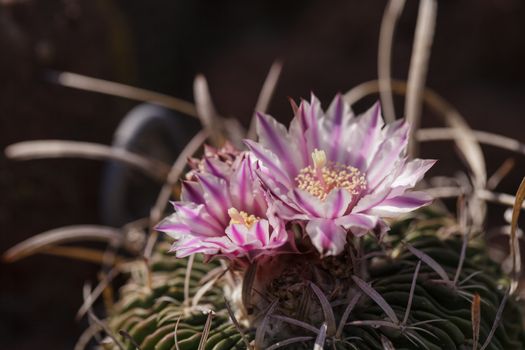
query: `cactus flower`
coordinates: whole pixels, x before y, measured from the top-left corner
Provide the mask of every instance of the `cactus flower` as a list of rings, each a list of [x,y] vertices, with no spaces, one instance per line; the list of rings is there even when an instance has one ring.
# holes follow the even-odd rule
[[[424,192],[407,190],[413,188],[435,161],[418,159],[407,161],[406,154],[409,126],[403,119],[385,126],[380,113],[379,103],[375,105],[362,116],[355,117],[341,95],[336,96],[326,113],[321,110],[319,102],[313,94],[310,103],[303,101],[297,110],[288,130],[269,115],[258,114],[258,142],[246,140],[246,144],[258,162],[256,172],[273,199],[280,217],[286,220],[306,222],[306,233],[322,255],[337,255],[343,250],[349,233],[359,237],[371,231],[382,234],[389,229],[385,219],[409,212],[430,203],[432,199]]]
[[[221,153],[207,149],[204,159],[190,161],[194,169],[189,174],[189,179],[182,184],[181,202],[174,202],[175,212],[158,225],[157,229],[166,233],[176,239],[172,247],[178,257],[183,257],[196,253],[202,253],[209,256],[218,255],[233,259],[242,258],[252,261],[264,255],[272,255],[289,240],[283,221],[275,216],[273,205],[269,204],[258,180],[252,171],[253,161],[247,153],[236,153],[229,150]]]

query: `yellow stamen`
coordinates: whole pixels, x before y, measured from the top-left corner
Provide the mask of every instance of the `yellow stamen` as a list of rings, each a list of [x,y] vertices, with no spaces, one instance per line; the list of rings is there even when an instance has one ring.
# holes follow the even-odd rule
[[[326,154],[323,150],[314,149],[314,150],[311,155],[313,162],[315,168],[323,168],[326,164],[327,161]]]
[[[345,189],[353,195],[357,195],[366,189],[367,184],[366,177],[355,167],[345,165],[335,162],[328,162],[324,151],[315,149],[312,153],[313,166],[308,166],[300,170],[295,179],[298,188],[308,192],[319,199],[324,200],[332,189],[341,188]]]
[[[249,229],[258,221],[261,219],[253,215],[249,215],[249,214],[243,211],[239,211],[235,208],[232,208],[228,209],[228,215],[231,217],[230,224],[242,224],[248,228]]]

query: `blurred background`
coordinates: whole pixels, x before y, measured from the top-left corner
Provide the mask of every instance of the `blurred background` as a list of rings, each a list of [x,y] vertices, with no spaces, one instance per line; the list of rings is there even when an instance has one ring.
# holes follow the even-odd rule
[[[194,75],[201,72],[207,77],[214,102],[221,115],[237,117],[247,125],[268,69],[276,58],[284,60],[284,69],[269,111],[284,123],[292,117],[286,97],[301,98],[315,92],[326,107],[336,92],[345,92],[357,84],[377,77],[377,46],[380,24],[386,1],[326,0],[277,1],[273,0],[229,1],[175,0],[0,0],[0,150],[14,142],[37,139],[69,139],[110,144],[119,122],[138,102],[59,86],[46,80],[49,70],[74,72],[144,88],[191,100]],[[428,84],[453,104],[474,128],[503,134],[524,142],[525,80],[525,2],[518,0],[441,0],[438,6],[437,26],[429,70]],[[0,263],[0,349],[71,349],[86,324],[73,320],[81,302],[81,289],[85,280],[95,281],[97,266],[48,256],[34,256],[11,265]],[[64,225],[102,223],[100,199],[104,163],[82,160],[42,160],[16,163],[0,155],[0,252],[37,233]],[[409,0],[398,26],[393,54],[393,76],[404,80],[407,76],[418,2]],[[438,143],[422,148],[426,157],[441,158],[440,172],[458,168],[459,162],[450,144]],[[497,191],[514,193],[524,173],[524,160],[517,157],[515,168],[499,187]],[[512,154],[485,146],[489,175]],[[363,109],[373,101],[373,96],[357,106]],[[502,208],[495,208],[492,217],[501,218]],[[440,125],[427,116],[424,125]],[[194,129],[188,121],[188,134]]]

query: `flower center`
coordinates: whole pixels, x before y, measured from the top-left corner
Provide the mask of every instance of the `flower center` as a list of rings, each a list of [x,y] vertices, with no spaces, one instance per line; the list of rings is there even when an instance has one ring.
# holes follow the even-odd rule
[[[249,229],[257,222],[261,219],[253,215],[249,215],[249,214],[243,211],[239,211],[235,208],[231,208],[227,210],[230,217],[230,225],[233,224],[242,224]]]
[[[335,162],[328,162],[324,151],[315,149],[312,153],[313,166],[308,166],[300,170],[295,179],[298,188],[306,191],[324,201],[331,190],[339,188],[345,189],[353,195],[357,195],[366,189],[367,183],[365,176],[357,168]]]

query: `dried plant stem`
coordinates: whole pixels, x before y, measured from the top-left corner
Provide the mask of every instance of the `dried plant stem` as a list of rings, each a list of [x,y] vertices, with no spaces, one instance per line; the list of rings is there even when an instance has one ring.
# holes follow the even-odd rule
[[[212,100],[207,81],[203,75],[197,75],[194,81],[194,95],[196,103],[197,113],[203,127],[209,134],[212,144],[217,147],[221,146],[224,142],[222,119],[217,113]]]
[[[88,241],[95,241],[119,244],[122,240],[123,236],[120,230],[104,226],[86,225],[79,225],[77,226],[70,226],[47,231],[36,235],[24,241],[9,249],[3,256],[4,261],[9,262],[13,262],[33,254],[48,250],[48,248],[59,244],[75,242],[83,240]]]
[[[380,94],[382,105],[382,110],[386,121],[391,122],[396,118],[395,110],[391,87],[391,62],[393,39],[397,22],[403,10],[405,4],[405,0],[390,0],[384,14],[381,25],[379,40],[378,55],[378,77]]]
[[[483,200],[494,203],[504,205],[509,207],[513,207],[515,202],[515,197],[511,195],[503,193],[493,192],[486,190],[479,190],[474,194]],[[425,189],[427,193],[435,198],[452,198],[457,197],[464,194],[462,187],[450,186],[445,187],[433,187]],[[522,205],[521,208],[525,210],[525,205]]]
[[[484,157],[476,138],[463,117],[454,107],[434,91],[428,88],[424,88],[423,92],[423,100],[431,109],[444,118],[445,122],[453,128],[449,128],[455,130],[453,139],[450,135],[447,139],[452,139],[456,142],[474,175],[474,183],[478,190],[485,187],[486,181],[486,174]],[[376,80],[360,84],[349,91],[345,95],[345,100],[352,105],[367,95],[379,92],[379,82]],[[392,91],[403,96],[407,93],[407,82],[399,80],[392,80]]]
[[[153,103],[170,109],[175,110],[193,117],[197,117],[197,112],[195,106],[190,102],[177,98],[148,90],[106,80],[94,78],[79,74],[70,72],[64,72],[48,71],[47,80],[53,83],[72,88],[115,96],[143,102]]]
[[[87,248],[76,247],[50,246],[52,247],[47,247],[37,253],[42,254],[69,258],[92,263],[99,264],[103,264],[104,260],[105,253],[99,250]],[[124,261],[122,257],[116,257],[115,263],[118,264]]]
[[[195,258],[195,254],[193,254],[189,256],[187,263],[185,276],[184,283],[184,299],[183,303],[186,307],[187,306],[191,303],[190,296],[190,287],[191,275],[194,262]]]
[[[111,338],[116,346],[121,350],[123,350],[126,348],[121,343],[115,336],[106,324],[97,317],[90,306],[87,310],[87,313],[90,321],[99,326],[103,329],[107,336]],[[91,292],[91,287],[87,282],[84,286],[83,291],[84,302],[89,299]]]
[[[434,33],[437,4],[436,0],[420,0],[419,10],[418,15],[408,77],[408,84],[405,105],[405,115],[407,120],[411,125],[411,136],[415,133],[419,127],[422,107],[422,96],[425,84],[426,77],[432,42]],[[413,157],[417,154],[417,144],[415,138],[410,136],[408,148],[409,155]]]
[[[227,299],[225,298],[224,300],[227,311],[230,318],[230,319],[241,336],[244,343],[245,343],[246,349],[251,350],[253,349],[247,337],[235,316],[235,314],[231,307],[231,306]]]
[[[272,65],[264,82],[255,107],[254,112],[266,113],[267,110],[273,95],[281,73],[282,69],[282,62],[276,60]],[[248,138],[252,140],[256,138],[256,114],[254,114],[251,120],[247,135]]]
[[[497,147],[512,151],[520,154],[525,155],[525,144],[511,138],[505,136],[478,130],[472,130],[473,139],[480,143]],[[416,136],[420,142],[446,140],[451,140],[460,136],[457,129],[453,128],[429,128],[418,130]]]
[[[184,170],[187,163],[187,159],[197,152],[208,137],[208,133],[206,130],[202,130],[194,136],[181,152],[171,168],[165,179],[165,182],[150,213],[150,230],[144,251],[144,256],[147,260],[150,258],[155,244],[157,240],[158,234],[153,228],[161,219],[173,190],[173,188],[178,181]]]
[[[111,270],[89,294],[89,295],[85,296],[83,304],[78,311],[76,317],[77,320],[80,320],[92,306],[97,299],[111,282],[120,272],[118,269],[115,268]]]
[[[74,347],[74,350],[85,350],[92,338],[94,338],[96,334],[100,333],[103,329],[97,324],[91,324],[81,335],[78,339]]]
[[[471,315],[472,327],[473,337],[472,342],[473,340],[473,346],[472,350],[477,350],[479,343],[480,324],[481,320],[480,309],[480,298],[479,294],[475,293],[472,302],[471,311]]]
[[[204,350],[209,334],[212,324],[212,319],[214,315],[214,311],[208,310],[210,311],[207,311],[208,316],[204,326],[202,335],[197,350]]]
[[[510,252],[512,260],[512,267],[511,274],[513,280],[511,284],[510,294],[514,294],[518,289],[521,271],[521,255],[520,250],[519,239],[517,233],[518,225],[518,221],[525,198],[525,177],[524,177],[517,191],[513,208],[511,224],[510,243]]]
[[[56,140],[39,140],[37,141],[28,141],[12,144],[5,149],[5,153],[8,158],[19,160],[26,160],[50,158],[83,158],[99,160],[112,160],[121,162],[140,170],[145,174],[158,181],[164,182],[165,178],[169,171],[169,166],[160,161],[153,159],[149,159],[123,149],[99,144],[84,142]]]
[[[515,161],[513,158],[509,158],[504,161],[496,171],[492,175],[488,180],[487,183],[487,189],[492,190],[496,188],[499,184],[511,171],[514,167],[515,165]]]

